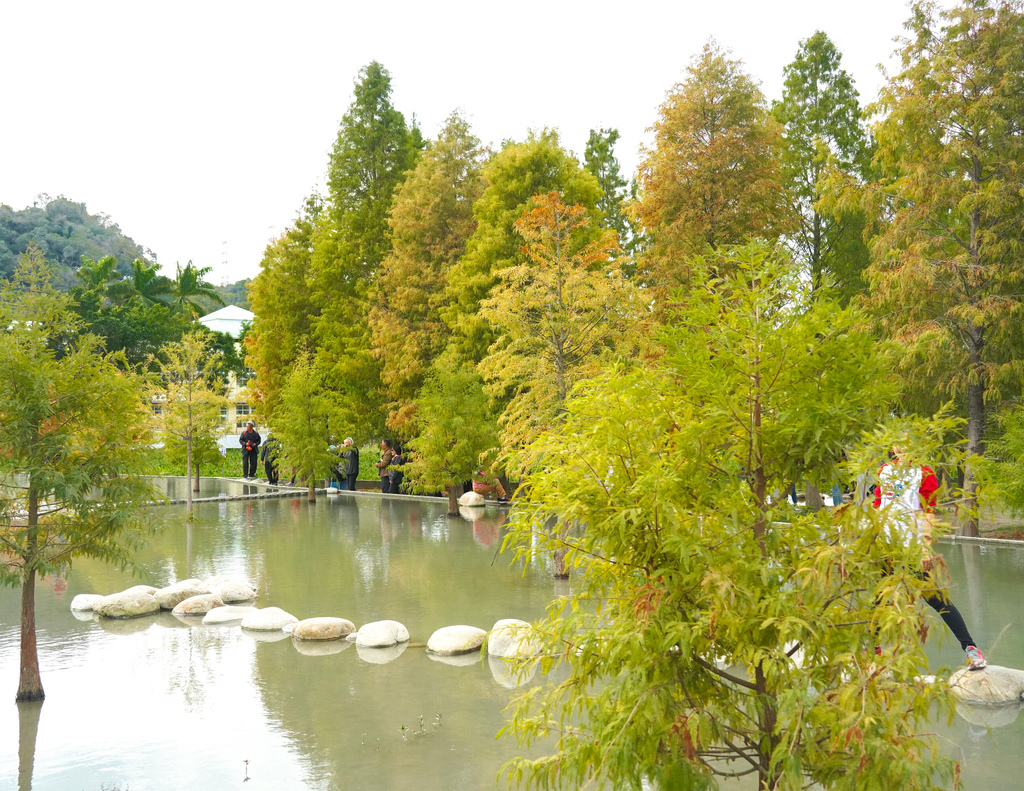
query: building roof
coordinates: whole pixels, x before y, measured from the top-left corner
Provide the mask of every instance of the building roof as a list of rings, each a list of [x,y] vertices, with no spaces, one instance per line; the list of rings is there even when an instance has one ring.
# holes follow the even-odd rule
[[[252,322],[255,316],[252,312],[235,305],[229,305],[197,319],[203,325],[214,331],[227,333],[237,339],[241,333],[243,323]]]

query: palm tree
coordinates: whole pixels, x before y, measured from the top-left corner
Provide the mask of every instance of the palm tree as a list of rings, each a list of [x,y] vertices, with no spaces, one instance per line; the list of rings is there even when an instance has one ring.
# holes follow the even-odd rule
[[[208,273],[212,271],[212,267],[196,268],[190,260],[185,267],[177,266],[177,278],[173,281],[171,293],[171,304],[174,310],[192,317],[199,315],[205,308],[201,301],[207,299],[223,307],[225,303],[212,285],[203,279]]]
[[[108,289],[108,294],[122,305],[135,300],[145,306],[168,303],[172,294],[172,281],[165,276],[158,274],[159,264],[147,264],[143,259],[136,259],[132,264],[132,276],[111,285]]]
[[[117,270],[117,259],[113,256],[103,256],[98,262],[84,256],[79,267],[74,274],[82,284],[83,291],[95,293],[99,301],[111,298],[111,293],[122,279],[122,275]]]

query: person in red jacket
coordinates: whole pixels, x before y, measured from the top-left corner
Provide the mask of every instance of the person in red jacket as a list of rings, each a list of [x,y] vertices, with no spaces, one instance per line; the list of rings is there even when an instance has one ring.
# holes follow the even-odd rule
[[[933,517],[939,485],[934,471],[928,466],[914,466],[899,463],[904,448],[893,446],[893,459],[881,467],[873,506],[888,509],[889,526],[907,543],[916,540],[922,541],[927,552],[919,578],[932,583],[931,571],[933,563],[930,551]],[[960,613],[950,600],[947,592],[935,585],[933,592],[924,595],[924,600],[937,612],[959,642],[966,655],[971,670],[979,670],[987,667],[987,662],[975,643]]]

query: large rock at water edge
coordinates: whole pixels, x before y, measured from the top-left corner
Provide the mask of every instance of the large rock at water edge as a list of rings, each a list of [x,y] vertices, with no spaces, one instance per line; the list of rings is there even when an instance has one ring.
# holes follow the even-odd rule
[[[478,493],[470,491],[465,493],[459,498],[458,503],[460,506],[469,507],[480,507],[484,506],[486,502],[484,497]]]
[[[98,594],[80,594],[75,596],[71,603],[70,608],[73,611],[93,611],[94,605],[105,597]]]
[[[476,627],[464,625],[455,625],[442,628],[434,632],[428,640],[426,648],[428,652],[446,656],[468,653],[479,650],[487,634],[485,630]]]
[[[255,631],[280,631],[285,625],[297,623],[299,619],[278,607],[269,607],[260,609],[244,618],[241,623],[241,629]]]
[[[173,608],[172,613],[176,615],[204,615],[216,608],[223,607],[224,603],[218,595],[214,594],[204,594],[191,597],[184,600]]]
[[[970,670],[966,668],[957,671],[950,677],[949,682],[953,694],[961,701],[974,704],[997,705],[1018,704],[1024,701],[1024,671],[993,665],[981,670]]]
[[[250,614],[258,612],[258,608],[251,606],[236,606],[229,605],[216,608],[207,613],[202,620],[202,625],[218,625],[240,621]]]
[[[364,624],[358,631],[355,642],[357,646],[369,648],[384,648],[407,642],[410,638],[407,628],[399,622],[392,620],[383,620]]]
[[[530,657],[536,655],[539,650],[539,642],[529,623],[516,619],[502,619],[495,623],[487,639],[487,652],[489,656],[504,658]]]
[[[197,582],[190,581],[186,583],[176,583],[170,586],[158,590],[154,595],[162,609],[172,610],[185,600],[196,596],[210,594],[210,589]]]
[[[110,618],[131,618],[146,615],[160,611],[160,606],[155,597],[149,593],[128,591],[103,597],[93,605],[93,613]]]
[[[300,621],[292,626],[291,633],[292,637],[299,640],[318,641],[336,640],[346,636],[356,630],[354,624],[346,619],[334,617],[317,617]]]

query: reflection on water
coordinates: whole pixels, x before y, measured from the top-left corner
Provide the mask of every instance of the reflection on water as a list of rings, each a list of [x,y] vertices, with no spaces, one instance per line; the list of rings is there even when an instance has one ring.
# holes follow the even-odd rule
[[[481,543],[478,532],[500,537],[504,515],[494,510],[472,523],[445,517],[446,505],[342,495],[310,505],[302,499],[199,504],[194,528],[187,530],[176,507],[154,509],[152,515],[167,528],[139,557],[145,582],[161,586],[176,580],[220,574],[244,575],[257,585],[259,606],[279,606],[301,618],[334,614],[359,624],[391,617],[409,626],[413,642],[390,649],[362,649],[344,641],[321,644],[295,641],[283,633],[270,634],[182,621],[168,613],[123,621],[77,617],[68,607],[77,593],[109,593],[139,582],[99,563],[79,562],[66,580],[45,580],[36,591],[41,666],[47,699],[34,720],[12,704],[0,709],[0,789],[115,788],[179,789],[228,787],[246,780],[245,789],[340,788],[490,788],[501,765],[519,750],[511,740],[495,741],[510,694],[478,654],[463,668],[431,661],[422,647],[433,630],[461,622],[488,629],[501,617],[538,618],[553,594],[550,570],[541,563],[526,571],[495,555],[495,541]],[[13,700],[18,670],[18,591],[0,588],[0,695]]]
[[[227,626],[201,626],[167,614],[116,622],[68,610],[77,593],[109,593],[139,582],[101,564],[80,561],[67,579],[45,579],[37,593],[41,667],[48,698],[42,706],[13,705],[18,669],[18,591],[0,588],[0,702],[0,782],[0,790],[136,788],[175,791],[185,788],[305,789],[365,788],[472,789],[492,787],[501,764],[520,750],[511,739],[494,740],[516,681],[505,662],[474,656],[438,659],[421,647],[435,629],[462,622],[488,629],[500,618],[537,619],[553,595],[567,593],[572,581],[552,583],[550,562],[540,553],[525,572],[497,553],[503,536],[504,513],[488,510],[469,521],[445,518],[446,505],[341,495],[310,505],[303,499],[200,504],[196,526],[187,531],[178,508],[153,509],[152,516],[167,528],[138,558],[144,569],[143,582],[161,585],[186,578],[228,574],[245,576],[257,584],[259,606],[277,605],[301,618],[334,614],[358,624],[392,618],[408,625],[413,640],[390,649],[367,649],[342,641],[318,644]],[[944,544],[954,598],[992,663],[1024,668],[1024,641],[1017,617],[1024,586],[1024,550]],[[1024,750],[1024,722],[1017,707],[982,709],[960,706],[953,722],[935,725],[947,749],[962,759],[967,791],[1008,791],[1019,787],[1017,763]],[[934,667],[959,666],[963,657],[935,618],[928,651]]]
[[[195,491],[195,480],[190,481],[183,476],[170,476],[162,478],[154,478],[154,484],[158,493],[170,500],[187,500],[189,487],[194,499],[256,494],[271,491],[277,491],[276,487],[223,478],[200,478],[199,490]]]

